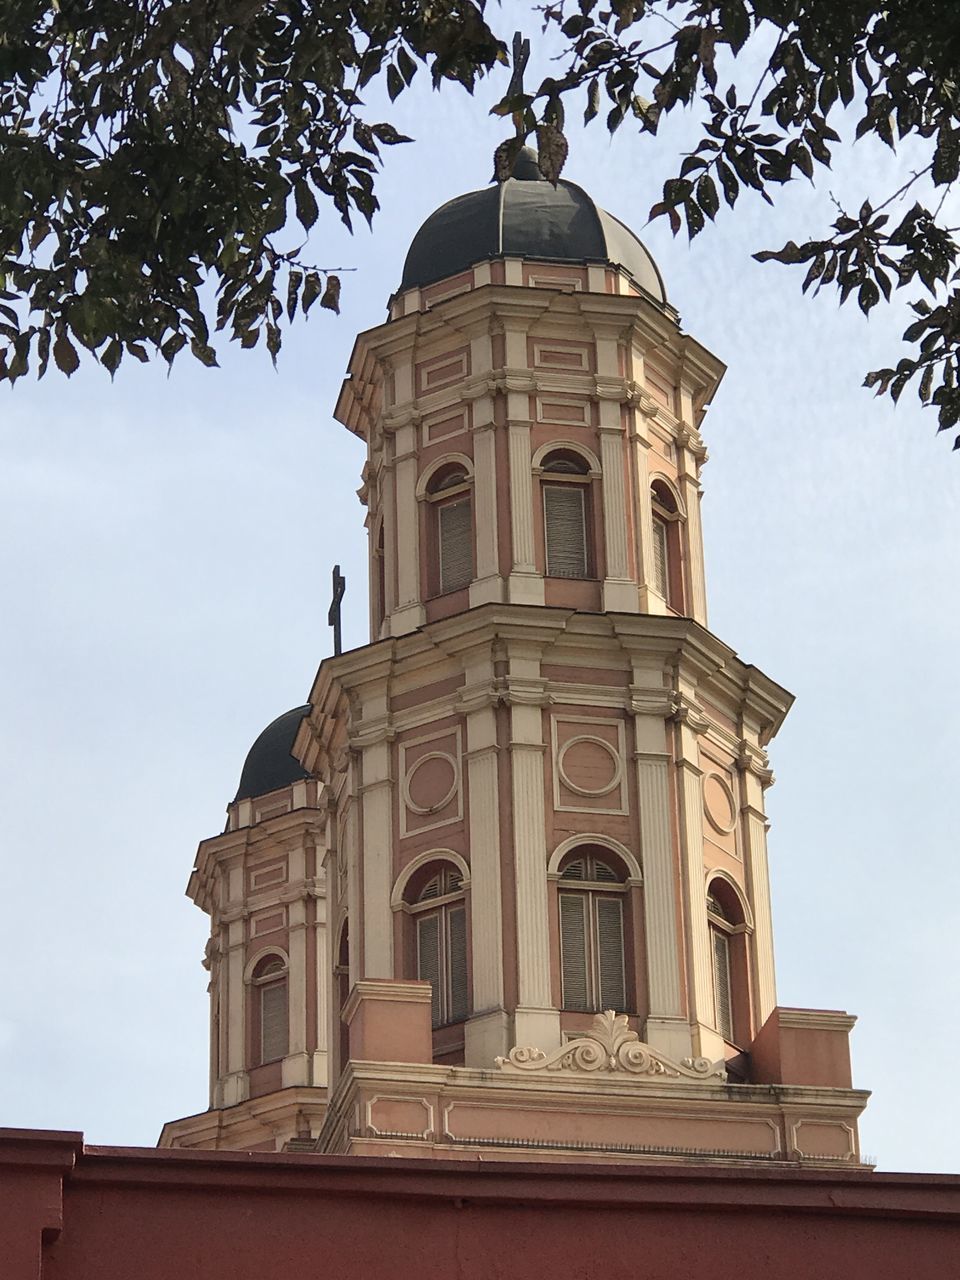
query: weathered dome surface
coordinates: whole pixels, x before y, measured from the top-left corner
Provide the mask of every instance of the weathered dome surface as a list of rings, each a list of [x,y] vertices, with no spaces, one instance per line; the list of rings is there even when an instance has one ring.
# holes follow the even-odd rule
[[[417,232],[406,257],[400,290],[421,287],[460,273],[485,260],[504,256],[574,263],[613,263],[626,269],[640,287],[660,301],[667,301],[663,282],[652,256],[629,228],[602,209],[576,184],[561,179],[556,187],[540,175],[534,151],[524,147],[514,167],[514,176],[493,186],[455,198],[434,211]]]
[[[291,752],[300,723],[310,709],[309,704],[289,710],[269,724],[255,741],[246,757],[234,803],[286,787],[309,776]]]

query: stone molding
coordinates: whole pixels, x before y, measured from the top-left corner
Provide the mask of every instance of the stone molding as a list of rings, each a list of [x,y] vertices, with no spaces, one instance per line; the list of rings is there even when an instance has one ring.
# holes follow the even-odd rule
[[[498,1057],[494,1062],[505,1073],[547,1072],[569,1074],[624,1072],[632,1076],[663,1081],[671,1079],[700,1080],[713,1084],[727,1080],[724,1062],[712,1062],[706,1058],[684,1058],[679,1063],[640,1041],[638,1034],[630,1029],[627,1015],[608,1010],[597,1015],[590,1030],[549,1053],[534,1047],[514,1047],[506,1058]]]

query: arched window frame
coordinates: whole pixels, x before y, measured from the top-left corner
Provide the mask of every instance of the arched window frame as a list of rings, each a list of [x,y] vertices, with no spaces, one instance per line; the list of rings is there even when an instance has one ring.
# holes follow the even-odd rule
[[[251,1066],[264,1066],[282,1060],[289,1052],[289,962],[287,956],[277,948],[271,948],[254,956],[247,966],[245,978],[248,989],[248,1004],[250,1032],[249,1053]]]
[[[434,1031],[462,1023],[470,1016],[472,993],[470,965],[469,866],[460,855],[451,850],[434,850],[417,856],[403,871],[395,884],[391,899],[392,909],[404,915],[403,970],[418,980],[430,981],[432,985],[431,1020]],[[425,893],[439,879],[438,891],[426,898]]]
[[[594,454],[574,441],[552,441],[537,450],[533,460],[533,473],[539,487],[539,514],[543,543],[543,572],[546,577],[567,580],[594,580],[600,576],[597,520],[600,507],[597,498],[602,473],[599,462]],[[580,526],[582,533],[583,563],[571,570],[569,564],[569,547],[552,552],[550,504],[552,493],[567,494],[577,492],[581,498]],[[567,568],[552,562],[552,553],[560,559],[565,551],[568,559]]]
[[[422,473],[417,486],[417,498],[426,513],[422,528],[426,537],[427,547],[425,594],[430,597],[445,595],[467,588],[473,580],[476,562],[473,487],[474,475],[472,460],[464,454],[449,454],[435,461]],[[460,514],[453,515],[455,508]]]
[[[672,611],[683,614],[685,611],[684,555],[683,551],[685,512],[675,487],[665,476],[657,474],[650,478],[651,513],[651,529],[654,569],[654,581],[650,584]]]
[[[344,912],[340,919],[335,933],[336,947],[334,958],[333,972],[336,989],[338,1015],[337,1024],[337,1050],[339,1057],[338,1068],[341,1074],[350,1058],[349,1043],[349,1028],[343,1017],[343,1013],[350,991],[349,952],[349,916]]]
[[[376,524],[372,541],[372,557],[371,598],[373,602],[373,623],[372,634],[378,637],[387,614],[386,584],[385,533],[383,516],[381,515]]]
[[[562,1012],[574,1014],[601,1012],[614,1006],[616,1012],[637,1013],[639,976],[636,967],[637,944],[634,924],[633,895],[642,883],[640,867],[632,853],[617,842],[601,836],[582,835],[569,839],[556,849],[548,862],[548,876],[556,896],[556,944],[560,986],[558,997]],[[581,857],[605,864],[616,878],[571,879],[564,874]],[[611,928],[614,936],[619,932],[620,982],[603,976],[603,956],[610,956]],[[573,956],[564,951],[569,939],[574,942]],[[616,913],[601,904],[618,903]],[[582,934],[582,943],[574,936],[578,929]]]
[[[706,912],[710,940],[711,974],[714,1000],[713,1019],[715,1028],[728,1044],[743,1048],[749,1045],[753,1037],[749,938],[753,931],[752,915],[742,890],[729,874],[721,870],[715,870],[708,874],[706,885]]]

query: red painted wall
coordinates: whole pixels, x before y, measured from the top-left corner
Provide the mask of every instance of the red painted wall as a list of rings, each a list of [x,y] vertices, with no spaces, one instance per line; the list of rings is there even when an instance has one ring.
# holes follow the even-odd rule
[[[700,1274],[723,1279],[830,1280],[933,1280],[960,1274],[960,1177],[697,1167],[554,1165],[480,1161],[458,1162],[85,1148],[79,1135],[3,1130],[0,1134],[0,1272],[5,1280],[257,1280],[267,1277],[335,1277],[339,1280],[394,1280],[401,1276],[494,1280],[504,1277],[617,1280],[686,1280]]]

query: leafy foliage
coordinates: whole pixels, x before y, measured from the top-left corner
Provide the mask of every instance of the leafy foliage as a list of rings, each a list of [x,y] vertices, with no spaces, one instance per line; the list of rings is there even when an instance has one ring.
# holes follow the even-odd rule
[[[348,227],[356,213],[369,220],[377,209],[373,177],[383,148],[408,141],[390,123],[367,120],[361,94],[380,78],[394,101],[426,64],[436,84],[451,79],[472,90],[477,77],[507,56],[483,17],[482,0],[321,0],[4,0],[0,18],[0,378],[14,382],[34,365],[41,377],[51,361],[68,376],[79,366],[78,347],[87,348],[113,375],[125,354],[145,362],[153,350],[171,362],[184,347],[207,366],[217,363],[210,329],[225,330],[245,348],[263,341],[274,359],[281,346],[281,323],[315,304],[338,311],[339,278],[300,260],[304,242],[319,216],[319,201],[330,200]]]
[[[702,138],[667,182],[650,216],[667,218],[675,235],[684,227],[691,240],[721,213],[721,198],[731,209],[749,191],[772,203],[772,190],[797,177],[813,179],[817,167],[830,168],[841,137],[830,121],[841,122],[848,108],[856,116],[855,139],[874,134],[891,149],[903,138],[915,139],[924,159],[908,182],[875,205],[868,198],[856,214],[843,210],[821,238],[754,255],[761,261],[807,265],[802,289],[835,287],[842,302],[852,295],[865,313],[899,289],[922,287],[933,299],[915,298],[911,305],[917,317],[903,336],[919,348],[892,368],[869,372],[864,384],[896,399],[915,377],[922,402],[938,406],[940,431],[960,424],[960,285],[958,229],[942,225],[943,202],[960,175],[960,6],[950,0],[621,0],[557,0],[543,8],[545,25],[560,30],[567,44],[566,70],[528,93],[515,81],[496,111],[513,117],[520,139],[547,123],[562,133],[562,100],[583,93],[586,122],[603,115],[611,133],[628,120],[653,135],[663,117],[677,108],[696,108],[703,118]],[[768,48],[759,76],[744,87],[741,74],[748,40],[752,49]],[[918,182],[933,190],[932,209],[918,202],[897,217],[892,210]]]

